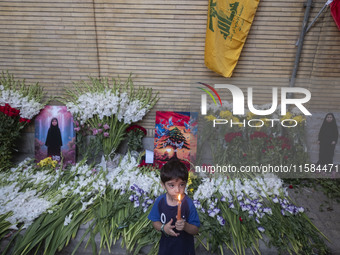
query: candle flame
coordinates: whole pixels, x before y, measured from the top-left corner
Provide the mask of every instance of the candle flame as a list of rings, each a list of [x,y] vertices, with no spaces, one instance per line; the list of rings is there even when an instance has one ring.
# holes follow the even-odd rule
[[[181,201],[181,195],[179,193],[178,198],[178,200]]]

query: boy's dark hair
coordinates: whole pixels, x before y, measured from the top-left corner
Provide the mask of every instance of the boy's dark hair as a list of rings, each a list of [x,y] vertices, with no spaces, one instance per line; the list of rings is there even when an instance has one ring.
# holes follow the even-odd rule
[[[178,159],[171,159],[162,167],[160,173],[161,181],[164,183],[170,180],[175,179],[180,179],[187,182],[188,180],[188,171],[185,165]]]

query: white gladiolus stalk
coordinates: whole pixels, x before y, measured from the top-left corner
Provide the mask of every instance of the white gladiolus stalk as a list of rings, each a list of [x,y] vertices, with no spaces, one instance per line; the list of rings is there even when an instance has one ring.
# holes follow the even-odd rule
[[[26,86],[24,82],[15,81],[13,76],[8,74],[2,73],[0,80],[0,106],[5,106],[6,104],[15,109],[19,111],[20,121],[24,124],[28,122],[35,116],[36,116],[45,105],[42,102],[43,93],[42,89],[38,84]]]
[[[146,114],[155,104],[158,100],[157,95],[152,98],[152,89],[147,89],[141,88],[134,90],[133,84],[130,76],[124,86],[118,81],[113,79],[113,85],[110,86],[107,78],[100,79],[96,78],[91,78],[91,85],[84,82],[76,83],[76,90],[67,90],[70,97],[69,101],[65,101],[67,108],[73,115],[76,120],[80,122],[80,126],[89,126],[93,135],[99,138],[102,144],[105,157],[107,160],[113,155],[118,146],[124,138],[125,130],[130,124],[141,120]],[[79,131],[80,127],[75,130]]]
[[[25,82],[15,81],[13,76],[3,72],[0,76],[0,123],[1,137],[0,148],[1,152],[0,163],[0,171],[8,169],[13,165],[12,160],[14,149],[13,145],[20,136],[22,128],[29,123],[38,114],[45,104],[42,103],[43,91],[37,82],[35,85],[25,85]]]

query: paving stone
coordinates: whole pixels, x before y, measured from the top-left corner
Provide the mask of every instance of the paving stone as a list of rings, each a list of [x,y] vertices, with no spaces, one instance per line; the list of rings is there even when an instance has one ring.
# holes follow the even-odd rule
[[[333,201],[333,210],[328,212],[325,206],[324,211],[320,211],[320,206],[330,199],[320,191],[309,188],[303,188],[300,192],[296,193],[291,191],[290,190],[289,195],[299,206],[303,206],[306,210],[306,214],[320,231],[327,236],[332,243],[326,243],[330,249],[332,254],[340,254],[340,222],[339,217],[340,207],[340,203]]]

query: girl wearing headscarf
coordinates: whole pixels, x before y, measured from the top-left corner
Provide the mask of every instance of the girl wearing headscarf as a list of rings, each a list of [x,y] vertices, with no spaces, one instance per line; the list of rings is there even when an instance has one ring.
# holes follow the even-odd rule
[[[47,156],[60,156],[61,152],[62,141],[61,134],[58,124],[58,119],[56,118],[52,118],[49,130],[48,131],[48,132],[45,144],[47,146],[48,150]]]
[[[319,151],[319,161],[316,163],[324,165],[327,164],[331,164],[333,163],[333,159],[335,147],[338,140],[338,128],[336,122],[336,120],[333,113],[328,113],[325,117],[319,132],[318,138],[318,142],[320,146]]]

